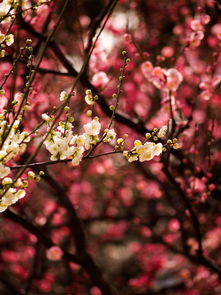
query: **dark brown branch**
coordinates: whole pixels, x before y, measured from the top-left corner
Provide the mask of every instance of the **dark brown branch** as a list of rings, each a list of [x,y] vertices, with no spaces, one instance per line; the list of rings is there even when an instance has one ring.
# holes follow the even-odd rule
[[[100,27],[102,22],[107,15],[111,13],[117,3],[117,1],[115,0],[110,0],[108,4],[105,6],[101,12],[100,16],[99,16],[96,18],[94,20],[91,25],[91,28],[89,34],[87,45],[85,49],[85,53],[87,54],[90,50],[92,48],[93,40],[94,37],[98,28]]]

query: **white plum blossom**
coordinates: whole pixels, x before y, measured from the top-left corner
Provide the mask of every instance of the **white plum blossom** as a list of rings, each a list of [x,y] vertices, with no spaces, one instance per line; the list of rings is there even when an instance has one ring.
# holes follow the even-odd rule
[[[66,105],[64,112],[66,119],[56,123],[55,116],[44,113],[41,116],[44,121],[40,123],[47,125],[47,131],[43,139],[43,143],[50,154],[51,161],[61,161],[66,160],[71,162],[73,166],[78,166],[82,160],[93,152],[95,147],[102,142],[109,143],[115,140],[116,136],[115,129],[106,128],[100,137],[101,128],[101,124],[98,117],[92,118],[82,126],[82,134],[74,134],[73,129],[74,118],[70,116],[69,112],[70,108]],[[14,180],[10,169],[6,163],[26,150],[26,145],[30,140],[30,135],[35,133],[20,130],[23,115],[19,115],[12,119],[3,112],[0,116],[0,179],[1,183],[0,188],[0,212],[5,211],[10,206],[26,195],[25,189],[28,185],[28,181],[40,179],[41,174],[37,175],[30,170],[27,174],[27,179],[23,179],[19,178]],[[162,143],[151,142],[150,138],[146,137],[148,141],[143,144],[140,140],[136,140],[132,149],[128,151],[124,151],[124,142],[126,137],[126,133],[122,139],[118,137],[114,152],[122,152],[129,162],[138,161],[143,162],[148,161],[161,154],[163,150]],[[172,91],[175,91],[182,80],[182,75],[175,69],[164,70],[157,66],[154,72],[149,63],[145,70],[151,78],[155,75],[155,85],[163,85]],[[86,90],[86,99],[89,103],[96,98],[92,96],[91,90]],[[156,140],[153,137],[153,141],[160,141],[160,133],[164,133],[164,129],[168,126],[164,126],[159,132],[155,131]],[[62,91],[60,95],[60,100],[65,101],[68,97],[66,92]],[[179,148],[177,142],[172,142],[171,146]],[[86,153],[87,149],[91,152]]]
[[[7,167],[1,163],[0,164],[0,178],[3,178],[7,176],[10,172],[10,168],[8,167]]]
[[[162,152],[162,144],[160,143],[156,144],[151,142],[147,142],[143,145],[139,145],[141,146],[136,147],[136,151],[139,157],[139,161],[142,162],[151,160],[155,156],[159,156]]]
[[[52,161],[59,160],[72,159],[73,166],[78,165],[82,159],[85,149],[90,149],[91,146],[95,144],[99,141],[98,134],[100,133],[101,125],[97,117],[96,117],[88,123],[83,126],[85,133],[78,135],[72,133],[73,125],[69,122],[63,121],[59,122],[59,124],[57,128],[50,131],[49,135],[45,138],[44,144],[46,148],[51,154],[50,158]]]
[[[41,116],[41,117],[44,121],[49,122],[51,120],[50,116],[45,113],[44,112]]]
[[[163,147],[161,143],[145,142],[143,145],[140,141],[136,140],[134,143],[134,148],[130,151],[124,151],[123,155],[126,157],[129,162],[137,161],[138,160],[141,162],[148,161],[154,158],[154,156],[158,156],[162,153],[162,149]]]
[[[69,158],[73,155],[74,151],[74,147],[70,145],[70,142],[73,136],[72,128],[73,128],[72,124],[69,122],[60,122],[60,123],[56,131],[52,130],[49,135],[44,142],[45,145],[47,150],[52,154],[50,159],[53,161],[61,159],[62,160]]]
[[[15,120],[15,121],[11,127],[5,120],[1,120],[3,121],[0,121],[0,138],[2,138],[4,134],[7,134],[7,137],[2,144],[2,146],[0,150],[0,161],[4,161],[5,162],[10,160],[16,156],[18,154],[23,152],[26,148],[26,144],[24,144],[31,140],[30,139],[27,132],[20,132],[19,128],[20,124],[20,120]]]
[[[59,96],[60,101],[64,101],[68,99],[68,95],[66,91],[62,91],[60,94],[60,98]]]
[[[132,152],[126,151],[124,151],[123,154],[127,159],[129,163],[130,161],[130,163],[138,160],[138,156],[136,152],[130,151]]]
[[[1,31],[0,33],[0,44],[4,42],[5,40],[5,36]]]
[[[163,125],[157,133],[157,135],[160,139],[161,138],[165,137],[168,131],[168,127],[169,126],[165,125],[164,126]]]
[[[0,114],[0,142],[1,146],[0,151],[0,176],[1,182],[0,197],[1,195],[0,204],[0,212],[6,211],[7,207],[17,202],[17,201],[25,196],[25,189],[19,189],[24,187],[23,181],[19,178],[14,182],[12,178],[8,176],[11,172],[10,168],[6,166],[6,162],[11,160],[19,154],[25,151],[26,147],[26,143],[30,141],[29,133],[25,131],[21,132],[20,129],[21,118],[18,119],[11,123],[5,120],[5,116],[2,114]]]
[[[103,141],[108,143],[115,139],[116,137],[116,133],[114,129],[105,129],[105,136],[103,140]]]
[[[0,42],[1,46],[0,51],[0,58],[4,57],[5,55],[6,50],[2,48],[5,48],[7,46],[11,46],[14,42],[14,36],[15,35],[11,34],[6,35],[4,34],[0,31]],[[0,18],[1,16],[1,3],[0,5]]]
[[[7,185],[12,184],[13,181],[12,178],[8,177],[5,177],[2,181],[3,186],[4,185]]]
[[[86,135],[91,136],[95,136],[99,134],[100,133],[101,125],[98,118],[96,116],[92,121],[84,125],[83,127],[85,131]]]
[[[16,189],[12,187],[5,191],[1,190],[1,193],[3,196],[0,201],[0,212],[2,212],[6,210],[8,206],[9,206],[17,202],[19,199],[24,198],[24,197],[26,193],[24,189],[16,190]]]
[[[10,35],[6,35],[5,40],[5,42],[7,46],[11,46],[14,42],[14,35],[12,34],[8,34]]]
[[[80,146],[81,147],[75,147],[75,150],[73,155],[72,164],[74,166],[78,166],[81,161],[83,157],[83,154],[85,150],[84,147]]]

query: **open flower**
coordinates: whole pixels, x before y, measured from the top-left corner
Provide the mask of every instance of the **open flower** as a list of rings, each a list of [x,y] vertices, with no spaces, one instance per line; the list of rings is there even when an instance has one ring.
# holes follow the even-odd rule
[[[83,127],[85,131],[86,135],[93,136],[95,136],[99,134],[100,133],[101,125],[98,119],[99,118],[94,118],[92,121],[84,125]]]

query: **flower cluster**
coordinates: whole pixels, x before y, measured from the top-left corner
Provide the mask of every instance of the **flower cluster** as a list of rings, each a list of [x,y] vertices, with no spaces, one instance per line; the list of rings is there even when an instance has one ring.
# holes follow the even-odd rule
[[[14,16],[15,10],[18,6],[22,6],[25,9],[31,8],[36,8],[39,6],[48,2],[50,2],[50,0],[40,0],[33,2],[35,1],[23,0],[24,1],[16,0],[12,0],[14,1],[8,0],[2,0],[0,4],[0,19],[3,19],[4,21],[5,22],[9,20],[10,20],[10,18]]]
[[[0,58],[3,58],[5,55],[5,47],[7,46],[11,46],[14,42],[14,36],[15,35],[11,34],[6,35],[4,34],[0,31]]]
[[[11,172],[10,168],[5,165],[7,161],[11,160],[26,149],[26,143],[30,141],[30,138],[27,132],[20,132],[19,128],[20,126],[20,120],[16,120],[10,124],[6,121],[5,117],[2,113],[0,116],[0,175],[1,183],[0,194],[2,197],[0,201],[0,212],[6,210],[8,206],[13,204],[25,196],[25,190],[23,189],[26,185],[26,181],[22,181],[19,177],[15,182],[8,176]]]
[[[194,19],[192,20],[190,25],[192,32],[189,37],[189,42],[190,46],[194,47],[198,47],[201,43],[201,41],[204,37],[204,26],[210,22],[210,16],[206,14],[199,14],[201,15],[196,15]]]
[[[90,149],[90,147],[96,144],[99,140],[98,136],[100,132],[101,126],[99,119],[96,117],[88,123],[83,125],[84,133],[80,135],[73,134],[73,127],[72,123],[73,119],[69,118],[69,121],[60,121],[58,126],[56,129],[52,129],[47,136],[44,142],[46,148],[51,154],[51,161],[59,160],[72,159],[72,164],[75,166],[79,164],[83,157],[84,151]],[[50,125],[49,128],[50,131]]]
[[[3,187],[4,188],[0,189],[0,194],[3,195],[0,202],[0,212],[1,212],[5,211],[8,207],[9,206],[15,203],[19,200],[23,198],[25,198],[24,197],[26,193],[24,189],[17,189],[17,185],[15,183],[15,187],[9,187],[8,189],[8,186],[12,185],[13,182],[11,178],[9,177],[7,177],[2,180]],[[20,181],[22,182],[21,179]]]
[[[162,143],[145,142],[144,144],[139,140],[135,140],[134,143],[134,148],[129,151],[124,151],[123,154],[129,162],[137,161],[138,160],[141,162],[148,161],[154,158],[154,156],[158,156],[162,153],[163,149],[163,147]]]
[[[105,129],[104,132],[105,136],[103,140],[104,142],[108,143],[110,142],[116,138],[116,133],[114,129]]]
[[[153,67],[152,63],[148,61],[146,61],[141,65],[141,69],[143,74],[155,87],[160,89],[167,93],[171,92],[175,92],[178,88],[183,79],[182,75],[179,71],[174,68],[166,69],[164,69],[158,66],[157,67]]]
[[[9,124],[5,119],[4,115],[0,115],[0,146],[1,144],[0,153],[0,162],[5,163],[5,162],[10,160],[20,153],[24,152],[26,148],[26,143],[30,141],[30,138],[28,133],[24,131],[22,132],[21,133],[19,129],[20,125],[20,120],[15,120],[13,123]]]

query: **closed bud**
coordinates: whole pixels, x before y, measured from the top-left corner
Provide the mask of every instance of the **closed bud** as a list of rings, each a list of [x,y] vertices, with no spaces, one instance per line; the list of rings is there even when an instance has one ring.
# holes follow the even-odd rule
[[[92,115],[92,110],[88,110],[86,114],[87,114],[88,117],[91,117]]]
[[[112,98],[117,99],[117,94],[115,92],[112,96]]]
[[[146,139],[150,139],[152,137],[150,133],[146,133],[145,135]]]
[[[118,138],[117,140],[117,144],[120,145],[124,142],[123,138]]]
[[[65,113],[66,112],[70,111],[70,107],[66,106],[64,108]]]
[[[28,178],[32,180],[36,178],[34,177],[36,176],[34,172],[33,171],[29,171],[28,174]]]

